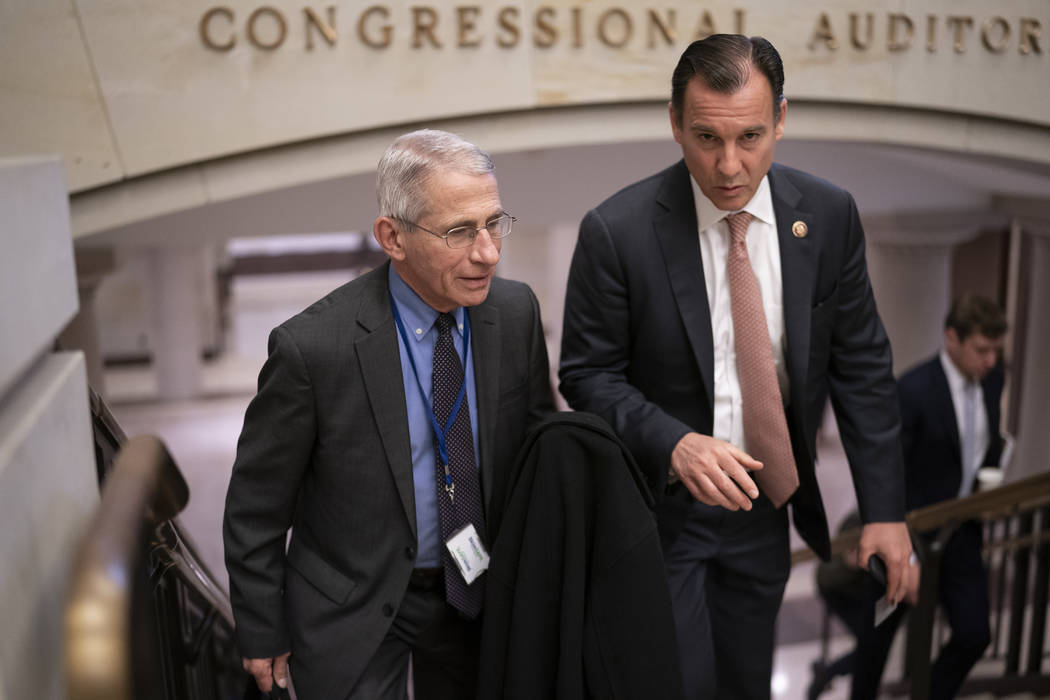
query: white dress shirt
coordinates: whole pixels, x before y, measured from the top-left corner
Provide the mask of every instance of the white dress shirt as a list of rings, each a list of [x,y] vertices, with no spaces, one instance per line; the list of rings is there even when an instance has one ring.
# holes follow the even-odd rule
[[[962,479],[958,496],[960,498],[970,495],[975,477],[990,443],[988,420],[982,385],[967,379],[951,360],[946,351],[942,349],[940,353],[940,360],[948,382],[956,420],[960,443],[960,450],[962,469]],[[975,402],[973,450],[970,455],[964,454],[967,443],[965,433],[966,419],[965,414],[966,408],[967,392],[971,392],[971,398]]]
[[[741,390],[737,370],[727,265],[730,237],[726,216],[734,212],[720,210],[703,194],[695,180],[690,177],[696,204],[700,249],[711,320],[714,358],[714,421],[712,436],[747,450],[743,427]],[[748,255],[760,289],[781,396],[788,397],[789,383],[784,356],[786,340],[783,313],[783,289],[778,237],[768,177],[763,178],[755,194],[742,210],[753,215],[747,234]]]

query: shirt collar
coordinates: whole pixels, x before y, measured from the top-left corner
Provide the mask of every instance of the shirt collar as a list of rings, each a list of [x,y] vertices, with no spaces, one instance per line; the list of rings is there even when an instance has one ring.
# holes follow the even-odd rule
[[[400,276],[391,264],[388,275],[389,287],[408,335],[418,341],[426,337],[439,315],[438,311],[429,306]],[[456,328],[462,335],[463,327],[463,315],[465,311],[462,307],[458,307],[451,312],[456,321]]]
[[[695,179],[690,174],[690,183],[693,191],[697,212],[698,230],[703,231],[713,226],[733,212],[719,209],[701,190]],[[740,211],[748,211],[754,218],[771,225],[774,224],[773,208],[770,188],[767,174],[761,181],[759,186],[751,199]]]
[[[967,386],[972,384],[955,365],[945,349],[942,349],[939,354],[941,363],[947,379],[949,386],[953,393],[965,390]]]

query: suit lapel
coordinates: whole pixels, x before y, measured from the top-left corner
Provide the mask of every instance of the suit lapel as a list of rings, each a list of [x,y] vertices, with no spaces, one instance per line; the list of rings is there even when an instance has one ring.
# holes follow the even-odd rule
[[[954,404],[952,399],[951,390],[939,355],[932,360],[933,368],[933,385],[932,400],[936,403],[934,415],[939,416],[944,423],[944,427],[951,438],[952,454],[956,465],[961,467],[961,445]]]
[[[417,536],[416,527],[411,449],[404,391],[399,389],[404,385],[395,325],[389,301],[387,264],[378,268],[374,282],[364,296],[356,321],[366,333],[355,341],[355,349],[360,363],[365,389],[380,436],[381,442],[413,534]]]
[[[804,417],[805,395],[811,332],[811,314],[815,269],[814,239],[834,233],[817,230],[812,212],[798,208],[803,196],[774,163],[768,173],[777,228],[781,264],[784,323],[786,338],[785,356],[792,394],[790,404],[799,417]],[[806,225],[807,235],[800,237],[795,236],[792,229],[799,220]]]
[[[697,228],[696,209],[687,169],[683,160],[668,173],[657,196],[657,203],[665,209],[655,217],[653,222],[654,232],[663,255],[674,297],[704,383],[709,404],[713,407],[713,344],[710,314]]]
[[[477,414],[479,453],[478,457],[487,522],[490,518],[491,495],[493,479],[491,457],[494,449],[495,423],[498,410],[500,363],[500,310],[484,302],[467,310],[470,321],[472,358],[475,376],[475,388],[478,404],[476,408]]]

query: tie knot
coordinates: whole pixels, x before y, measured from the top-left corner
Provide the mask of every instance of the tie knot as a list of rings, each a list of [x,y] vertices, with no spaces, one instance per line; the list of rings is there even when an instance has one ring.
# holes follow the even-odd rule
[[[726,218],[729,228],[731,236],[732,242],[742,242],[746,240],[747,229],[752,218],[751,214],[745,211],[741,211],[734,214],[730,214]]]
[[[455,318],[449,313],[442,313],[437,317],[436,324],[440,335],[444,335],[449,334],[452,327],[456,325]]]

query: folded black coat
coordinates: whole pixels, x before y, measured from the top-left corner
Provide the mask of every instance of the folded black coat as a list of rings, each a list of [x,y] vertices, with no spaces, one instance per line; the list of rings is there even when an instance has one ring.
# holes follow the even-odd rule
[[[484,700],[679,699],[683,694],[670,598],[649,490],[633,458],[605,422],[589,413],[559,413],[545,420],[529,435],[517,460],[500,533],[493,547],[483,624],[478,698]]]

